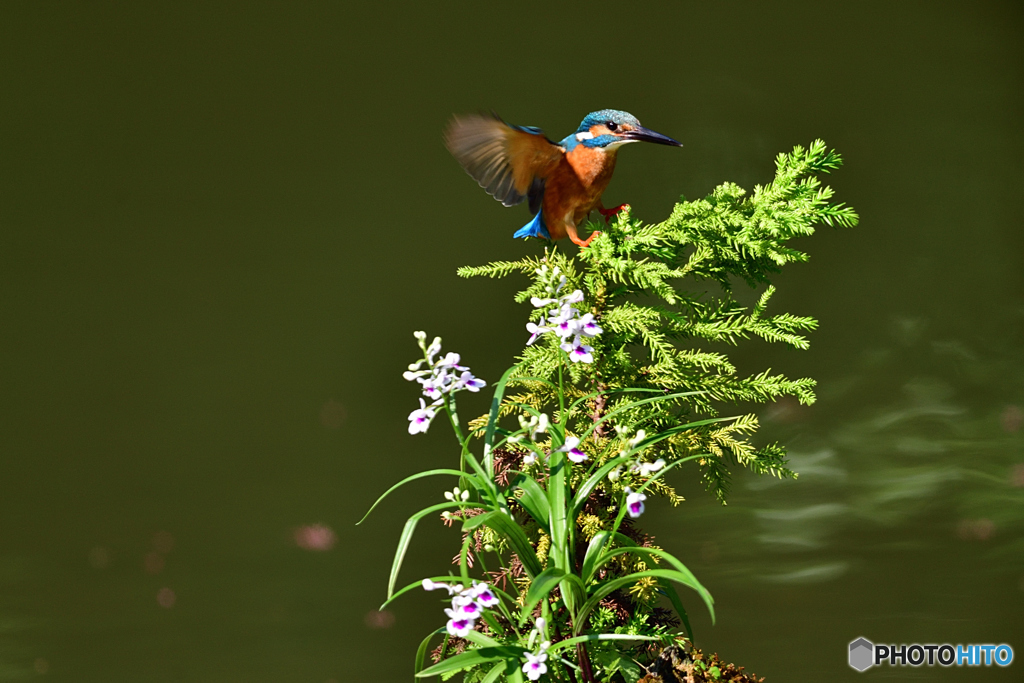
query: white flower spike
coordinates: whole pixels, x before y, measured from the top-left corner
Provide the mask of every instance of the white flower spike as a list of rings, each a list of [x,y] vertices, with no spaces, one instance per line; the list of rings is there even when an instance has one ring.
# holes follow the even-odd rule
[[[527,323],[526,327],[531,336],[526,345],[532,345],[540,335],[552,332],[561,340],[560,347],[569,354],[572,362],[593,363],[592,347],[585,345],[580,341],[580,337],[593,338],[604,332],[595,321],[592,313],[582,314],[572,305],[582,303],[586,297],[580,288],[567,295],[558,296],[567,283],[566,275],[560,275],[557,268],[549,273],[546,266],[535,270],[539,278],[549,280],[544,288],[549,297],[531,297],[533,307],[542,309],[552,306],[541,318],[540,324],[533,322]],[[557,287],[552,281],[558,277]],[[574,342],[568,341],[575,337]]]
[[[477,392],[486,385],[485,381],[473,376],[468,367],[460,365],[461,359],[459,353],[449,352],[435,362],[435,358],[441,351],[441,339],[436,336],[429,346],[425,345],[426,334],[418,330],[414,334],[424,354],[424,358],[410,365],[402,377],[409,381],[416,381],[421,385],[423,395],[432,402],[428,408],[420,398],[421,406],[420,411],[413,411],[409,417],[410,423],[409,430],[410,434],[425,433],[438,407],[444,403],[444,396],[463,390]]]

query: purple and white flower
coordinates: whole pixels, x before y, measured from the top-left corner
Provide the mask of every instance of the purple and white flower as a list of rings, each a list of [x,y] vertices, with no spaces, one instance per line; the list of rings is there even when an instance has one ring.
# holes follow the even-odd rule
[[[567,342],[563,342],[560,346],[563,350],[567,352],[571,361],[576,362],[593,363],[593,358],[592,353],[594,349],[590,346],[582,343],[582,337],[577,335],[572,343]]]
[[[477,392],[482,388],[486,386],[486,382],[483,380],[475,377],[467,370],[462,373],[456,383],[454,391],[465,389],[471,392]]]
[[[451,585],[424,579],[422,583],[424,589],[430,591],[442,588],[447,589],[452,598],[451,608],[446,608],[445,612],[449,619],[446,627],[449,634],[453,636],[464,637],[474,629],[477,619],[481,617],[484,609],[497,605],[499,600],[491,587],[485,583],[474,581],[471,587],[465,587],[461,584]]]
[[[601,334],[603,330],[594,320],[593,314],[587,313],[579,318],[577,321],[576,328],[580,335],[592,338]]]
[[[564,445],[556,450],[558,452],[564,452],[571,461],[575,463],[582,463],[590,457],[579,448],[580,441],[577,437],[567,436]]]
[[[527,661],[523,666],[522,670],[527,676],[529,680],[534,681],[538,680],[541,676],[547,672],[547,667],[545,663],[547,659],[547,654],[542,651],[535,653],[523,653]]]
[[[526,326],[527,331],[531,333],[531,336],[526,345],[532,345],[539,335],[552,331],[552,328],[538,325],[532,322],[528,322]]]
[[[446,608],[445,612],[449,617],[447,624],[447,630],[450,635],[458,637],[464,637],[475,627],[475,619],[462,615],[460,610],[455,610]]]
[[[644,494],[637,492],[633,492],[629,487],[625,487],[625,491],[627,495],[626,500],[626,508],[627,512],[631,518],[637,518],[644,513],[645,507],[643,501],[647,498]]]
[[[580,311],[568,304],[563,304],[556,314],[549,316],[548,321],[551,326],[550,328],[559,337],[563,340],[576,334],[577,330],[577,316]]]
[[[408,418],[410,422],[408,429],[409,434],[426,433],[435,414],[434,406],[427,407],[424,400],[420,397],[420,409],[411,412]]]
[[[491,588],[486,584],[481,583],[474,585],[473,589],[475,593],[476,600],[479,605],[484,608],[489,608],[498,604],[499,600]]]
[[[473,596],[464,593],[454,597],[452,603],[453,607],[460,616],[474,620],[480,617],[482,613],[482,607],[479,603]]]

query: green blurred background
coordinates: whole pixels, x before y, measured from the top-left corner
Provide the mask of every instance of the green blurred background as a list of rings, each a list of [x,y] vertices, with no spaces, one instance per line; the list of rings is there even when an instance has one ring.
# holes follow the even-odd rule
[[[629,202],[645,220],[662,220],[680,194],[697,199],[726,179],[748,186],[771,179],[775,154],[822,136],[848,164],[827,180],[863,217],[856,230],[825,229],[795,245],[813,256],[777,278],[776,308],[821,319],[808,353],[748,342],[732,352],[742,371],[774,370],[820,380],[818,404],[761,406],[762,438],[788,443],[801,480],[782,484],[738,475],[729,507],[717,507],[685,471],[675,477],[689,501],[677,510],[656,503],[644,520],[662,545],[684,559],[715,595],[720,612],[714,628],[692,599],[698,642],[774,681],[852,680],[845,648],[858,635],[877,642],[1011,643],[1024,656],[1024,236],[1021,217],[1024,15],[1018,2],[974,2],[460,4],[316,3],[3,3],[0,19],[0,680],[109,681],[409,681],[416,643],[444,620],[436,596],[416,594],[375,617],[402,520],[440,495],[440,480],[411,487],[362,527],[352,526],[376,495],[406,473],[455,462],[443,429],[413,439],[405,429],[417,392],[399,376],[416,354],[412,330],[438,334],[482,377],[494,381],[525,341],[525,309],[510,300],[518,281],[460,281],[455,268],[539,251],[510,237],[529,217],[524,208],[504,209],[475,185],[443,149],[439,134],[451,114],[489,108],[559,139],[595,108],[624,108],[686,147],[634,146],[623,153],[605,204]],[[442,573],[457,548],[456,532],[423,523],[402,579]],[[1020,680],[1020,660],[1008,670],[891,669],[864,674],[904,680]]]

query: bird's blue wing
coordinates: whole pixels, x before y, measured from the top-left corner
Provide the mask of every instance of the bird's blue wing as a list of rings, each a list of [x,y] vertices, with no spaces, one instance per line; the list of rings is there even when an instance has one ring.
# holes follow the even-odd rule
[[[546,138],[539,128],[514,126],[505,122],[496,116],[475,115],[454,118],[445,133],[446,146],[469,174],[490,194],[507,206],[518,204],[529,195],[531,211],[538,212],[543,191],[543,180],[557,164],[564,154],[562,148]]]

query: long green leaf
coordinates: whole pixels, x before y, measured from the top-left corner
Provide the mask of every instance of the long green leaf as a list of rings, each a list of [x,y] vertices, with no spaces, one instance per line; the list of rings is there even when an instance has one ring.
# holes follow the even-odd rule
[[[603,465],[578,488],[574,496],[572,501],[570,514],[574,517],[578,516],[580,510],[596,486],[607,477],[608,474],[616,467],[630,460],[632,453],[628,453],[609,460]]]
[[[700,583],[689,569],[680,561],[669,553],[661,549],[633,545],[612,550],[605,553],[597,565],[597,569],[613,558],[624,554],[643,555],[660,558],[668,563],[678,572],[688,578],[688,585],[698,592],[709,608],[714,623],[713,599],[709,592]]]
[[[539,575],[543,570],[532,546],[520,526],[503,512],[494,511],[465,520],[463,530],[471,530],[481,525],[486,525],[505,537],[509,542],[512,549],[519,557],[528,576],[532,579]]]
[[[417,650],[415,661],[415,665],[414,674],[422,670],[426,660],[426,657],[430,642],[436,634],[438,635],[446,632],[446,629],[442,627],[426,636],[422,641]]]
[[[422,580],[410,584],[397,591],[386,600],[378,609],[382,610],[402,595],[416,588],[422,588]],[[442,583],[463,583],[461,577],[449,576],[441,576],[429,577],[430,581]]]
[[[572,523],[568,519],[566,507],[566,491],[568,484],[568,461],[565,453],[554,450],[551,454],[549,461],[549,473],[547,493],[550,511],[551,550],[548,552],[555,565],[568,572],[571,568],[569,559],[570,549],[570,527]],[[566,604],[570,611],[575,611],[575,605],[570,604],[571,598],[567,598]]]
[[[465,585],[469,585],[470,583],[468,560],[469,547],[473,540],[473,534],[467,534],[462,546],[460,553],[460,560],[459,564],[461,577]]]
[[[478,631],[472,630],[467,633],[465,639],[482,647],[501,647],[501,643],[494,639]]]
[[[634,573],[627,576],[613,579],[599,586],[581,608],[576,616],[574,631],[577,635],[582,631],[590,612],[599,605],[601,600],[609,594],[642,578],[649,577],[668,579],[688,586],[700,592],[703,588],[686,574],[675,570],[663,569],[654,569]],[[705,603],[714,620],[713,604],[708,593]]]
[[[550,506],[543,488],[531,476],[521,472],[512,482],[513,487],[517,487],[523,491],[523,495],[518,501],[522,506],[546,532],[550,533]]]
[[[500,636],[504,636],[506,633],[506,629],[500,623],[493,612],[484,609],[481,616],[492,632]]]
[[[556,451],[551,454],[549,461],[548,497],[550,508],[551,549],[548,556],[553,558],[554,564],[565,571],[565,578],[560,583],[561,597],[570,614],[574,616],[579,606],[586,598],[586,592],[581,581],[570,574],[572,567],[572,555],[574,548],[574,521],[568,518],[566,509],[569,480],[568,474],[569,462],[565,453]],[[559,436],[564,443],[564,429]]]
[[[589,635],[577,636],[560,641],[549,647],[548,653],[551,654],[575,645],[582,642],[595,641],[629,640],[636,641],[650,641],[661,640],[657,637],[625,634],[591,634]]]
[[[397,483],[391,487],[377,499],[363,517],[356,525],[362,524],[379,504],[390,494],[405,484],[418,479],[433,476],[446,474],[460,477],[469,476],[459,470],[449,469],[436,469],[418,473],[408,477]]]
[[[536,604],[547,596],[560,582],[567,575],[562,569],[555,567],[549,567],[533,579],[527,592],[521,613],[520,626],[526,621]]]
[[[490,479],[493,479],[494,474],[492,448],[494,440],[494,436],[499,416],[501,403],[506,385],[514,371],[519,368],[518,364],[509,368],[503,375],[496,385],[492,400],[491,407],[485,432],[484,447],[484,460],[485,468]]]
[[[519,657],[526,649],[508,646],[476,648],[453,656],[415,674],[417,678],[421,678],[443,674],[448,672],[461,670],[489,662],[504,660],[513,657]]]
[[[507,659],[506,661],[497,663],[487,674],[481,681],[481,683],[495,683],[498,679],[505,671],[507,664]]]
[[[693,639],[692,628],[688,619],[688,615],[674,586],[668,581],[660,580],[659,584],[665,594],[669,599],[677,613],[687,633],[688,638],[692,643]]]
[[[586,551],[582,565],[581,576],[585,584],[590,582],[597,567],[597,563],[611,533],[605,529],[597,533],[591,540]]]
[[[450,508],[459,507],[460,503],[450,502],[434,505],[420,511],[408,519],[401,534],[390,574],[388,588],[388,598],[392,597],[397,577],[416,526],[419,520],[429,514]]]
[[[578,576],[571,574],[567,574],[559,584],[560,591],[563,599],[572,614],[575,615],[577,608],[586,601],[587,593],[585,586]]]
[[[474,455],[467,451],[464,455],[464,459],[468,462],[477,474],[477,477],[473,478],[474,485],[477,487],[481,494],[482,498],[489,498],[495,507],[501,508],[508,507],[504,497],[495,484],[492,477],[488,473],[480,464]]]

